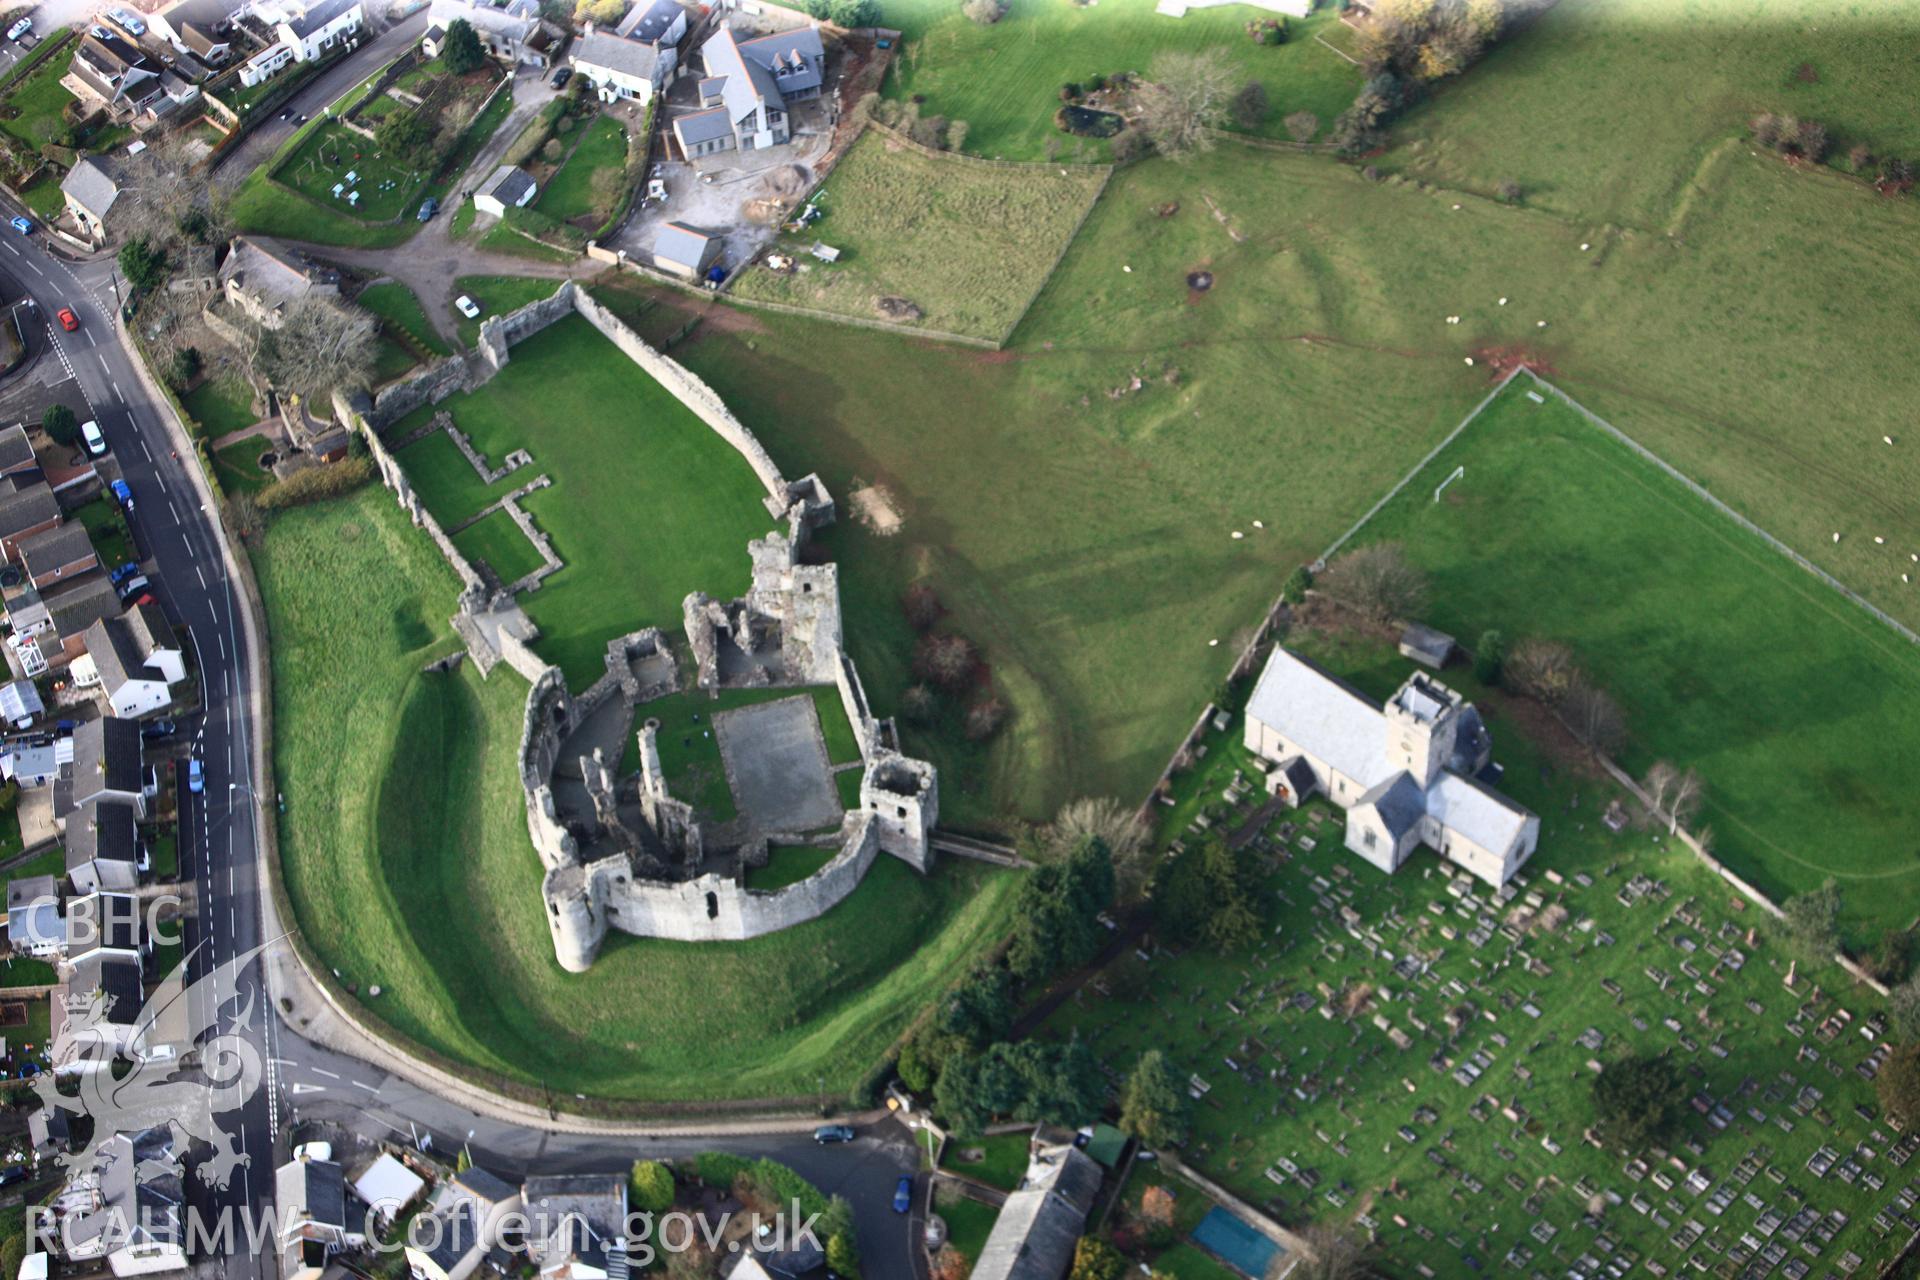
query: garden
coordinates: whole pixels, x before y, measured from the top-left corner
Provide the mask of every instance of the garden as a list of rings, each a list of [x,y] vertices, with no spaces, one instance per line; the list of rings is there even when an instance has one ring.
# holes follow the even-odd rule
[[[1182,1158],[1289,1225],[1346,1220],[1376,1235],[1395,1269],[1421,1262],[1439,1276],[1570,1271],[1593,1257],[1714,1267],[1800,1258],[1848,1273],[1863,1259],[1888,1259],[1905,1238],[1906,1163],[1920,1145],[1879,1118],[1872,1080],[1884,1058],[1885,1015],[1838,971],[1799,954],[1760,913],[1655,824],[1635,818],[1616,833],[1601,817],[1622,795],[1557,728],[1545,743],[1525,735],[1545,722],[1459,667],[1444,675],[1487,715],[1506,790],[1542,817],[1540,849],[1507,893],[1458,875],[1426,849],[1388,877],[1344,849],[1342,816],[1319,800],[1300,810],[1266,811],[1258,774],[1239,750],[1240,720],[1215,735],[1188,785],[1204,801],[1161,839],[1184,856],[1223,839],[1253,884],[1263,923],[1258,944],[1225,952],[1156,938],[1094,977],[1049,1023],[1050,1035],[1084,1037],[1118,1073],[1151,1048],[1167,1053],[1193,1099]],[[1600,1068],[1653,1052],[1675,1065],[1656,1117],[1671,1161],[1628,1159],[1590,1137]],[[1335,630],[1294,633],[1287,640],[1376,698],[1389,694],[1411,666],[1372,634]]]
[[[580,130],[570,149],[566,149],[557,167],[544,181],[533,207],[539,212],[563,222],[581,221],[588,231],[600,225],[618,202],[628,153],[628,136],[625,124],[614,116],[596,115]]]
[[[1106,168],[998,165],[955,155],[930,155],[876,129],[869,129],[836,164],[823,191],[812,198],[825,217],[779,243],[778,252],[789,264],[776,271],[765,257],[736,278],[735,295],[999,343],[1006,340],[1049,275],[1107,181]],[[807,252],[815,242],[829,244],[840,253],[837,262],[819,262]]]

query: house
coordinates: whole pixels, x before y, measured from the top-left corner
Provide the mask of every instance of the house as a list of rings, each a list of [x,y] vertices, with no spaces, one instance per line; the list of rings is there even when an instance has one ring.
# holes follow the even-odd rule
[[[353,1191],[360,1201],[369,1207],[379,1221],[389,1223],[396,1220],[426,1188],[426,1182],[392,1155],[383,1153],[353,1184]]]
[[[23,485],[39,480],[39,461],[24,426],[19,423],[0,431],[0,478],[7,478],[14,484]]]
[[[14,680],[0,686],[0,718],[18,729],[24,729],[30,726],[33,720],[44,713],[45,708],[37,688],[31,680]]]
[[[91,800],[68,818],[65,829],[66,871],[76,893],[91,894],[103,891],[133,891],[138,886],[140,853],[137,823],[133,807],[121,800]]]
[[[362,0],[319,0],[300,11],[283,15],[274,26],[281,46],[292,51],[294,61],[303,63],[317,60],[341,44],[351,42],[365,24],[365,11]]]
[[[609,33],[589,30],[573,43],[569,59],[575,73],[592,85],[598,97],[604,102],[631,101],[644,105],[663,89],[671,77],[676,56],[672,48],[664,49]]]
[[[573,1280],[627,1270],[624,1229],[627,1212],[626,1179],[616,1175],[559,1175],[529,1178],[524,1184],[522,1210],[527,1226],[525,1234],[527,1256],[543,1280]]]
[[[0,776],[24,789],[34,789],[51,785],[57,779],[61,766],[60,745],[65,744],[70,759],[71,739],[60,739],[53,745],[29,745],[22,743],[10,743],[0,754]]]
[[[433,0],[428,11],[428,38],[422,41],[422,49],[430,58],[439,56],[445,31],[456,20],[465,20],[473,29],[483,48],[493,57],[510,65],[523,64],[545,68],[548,64],[559,32],[543,21],[538,0]],[[432,38],[436,28],[441,39]]]
[[[755,149],[787,143],[791,137],[790,110],[793,103],[819,97],[824,81],[824,48],[817,28],[808,26],[742,40],[724,27],[701,47],[706,74],[697,87],[703,110],[679,117],[674,124],[675,134],[687,159],[728,149]],[[723,128],[716,127],[714,112]]]
[[[78,98],[97,102],[116,118],[124,120],[150,107],[161,95],[161,67],[125,38],[104,26],[94,25],[83,34],[75,47],[68,74],[60,83]]]
[[[179,52],[191,55],[210,67],[219,66],[231,58],[233,51],[233,31],[235,14],[244,7],[239,0],[178,0],[146,16],[151,30]]]
[[[329,1260],[336,1252],[365,1245],[364,1217],[350,1199],[343,1168],[332,1160],[319,1160],[303,1153],[277,1169],[275,1179],[275,1202],[280,1230],[281,1274],[283,1280],[319,1280]]]
[[[84,634],[85,649],[115,715],[133,720],[167,706],[172,700],[171,687],[185,679],[184,656],[177,638],[156,604],[137,605],[120,617],[94,622]]]
[[[296,303],[310,296],[339,296],[339,273],[311,262],[307,257],[268,239],[240,235],[231,241],[226,258],[219,268],[218,279],[225,298],[237,310],[269,330],[282,326],[286,312]]]
[[[51,993],[51,1067],[57,1076],[77,1076],[110,1068],[116,1060],[142,1060],[147,1056],[142,1049],[143,980],[140,959],[103,953],[91,954],[71,963],[69,977]]]
[[[676,50],[688,32],[688,11],[676,0],[653,0],[650,4],[635,4],[618,26],[617,35],[665,51]]]
[[[490,1254],[504,1247],[508,1219],[522,1208],[521,1190],[483,1169],[473,1167],[456,1174],[443,1185],[430,1212],[441,1227],[437,1235],[417,1233],[410,1238],[435,1241],[430,1249],[410,1244],[406,1251],[409,1269],[415,1280],[467,1280]]]
[[[181,1161],[174,1149],[169,1125],[143,1131],[117,1134],[98,1145],[94,1170],[68,1186],[56,1201],[55,1210],[67,1218],[58,1225],[59,1236],[74,1263],[105,1263],[116,1277],[183,1271],[187,1265],[182,1207],[184,1199]]]
[[[7,617],[15,632],[8,640],[28,677],[38,677],[53,668],[63,667],[84,652],[83,633],[95,620],[118,615],[122,607],[114,587],[105,575],[91,575],[43,593],[27,587],[6,600]]]
[[[1401,655],[1436,670],[1442,669],[1450,659],[1456,647],[1454,637],[1419,623],[1409,623],[1403,630],[1398,643],[1398,650]]]
[[[128,959],[138,965],[151,949],[151,942],[145,935],[140,900],[130,893],[97,891],[70,900],[67,905],[65,939],[62,953],[70,967],[100,959]]]
[[[63,524],[24,538],[19,543],[20,561],[30,584],[38,590],[71,580],[100,566],[86,528],[76,522]]]
[[[1345,846],[1381,870],[1393,873],[1421,843],[1490,885],[1502,886],[1537,847],[1539,819],[1476,777],[1490,764],[1491,742],[1478,711],[1456,692],[1423,672],[1415,672],[1383,706],[1297,654],[1278,647],[1269,659],[1247,706],[1245,748],[1269,764],[1268,791],[1296,806],[1316,789],[1347,812]]]
[[[689,279],[700,279],[718,258],[724,242],[718,237],[678,222],[666,222],[657,235],[654,250],[654,264],[660,269]]]
[[[9,563],[21,564],[20,544],[23,539],[52,530],[61,524],[62,514],[57,498],[44,480],[36,480],[17,487],[11,481],[0,485],[0,552]]]
[[[66,940],[66,922],[61,910],[58,884],[54,876],[49,874],[10,880],[7,885],[8,914],[7,919],[9,943],[16,955],[24,954],[42,958],[57,956],[64,952]]]
[[[73,758],[55,785],[55,817],[63,821],[95,799],[120,800],[132,805],[137,818],[146,818],[150,781],[142,769],[139,725],[133,721],[110,716],[80,723],[71,735]]]
[[[1059,1280],[1070,1269],[1076,1245],[1103,1178],[1101,1166],[1068,1143],[1039,1145],[1032,1153],[1026,1177],[1020,1189],[1008,1194],[971,1274],[977,1280]]]
[[[35,1162],[56,1158],[72,1149],[71,1125],[66,1110],[41,1107],[33,1112],[28,1119],[29,1144]]]
[[[537,194],[538,186],[533,177],[515,166],[501,164],[475,193],[473,199],[477,211],[502,218],[509,208],[521,208],[531,202]]]

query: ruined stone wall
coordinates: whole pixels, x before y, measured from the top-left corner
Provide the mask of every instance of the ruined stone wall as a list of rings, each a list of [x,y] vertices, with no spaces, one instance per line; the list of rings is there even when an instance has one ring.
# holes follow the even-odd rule
[[[470,367],[464,358],[456,355],[443,358],[412,375],[382,388],[375,396],[372,409],[365,419],[375,432],[384,431],[388,426],[425,405],[437,404],[454,394],[474,385]]]
[[[369,430],[365,419],[353,412],[337,395],[334,406],[337,419],[362,436],[382,480],[415,525],[424,529],[459,577],[463,587],[463,598],[482,589],[480,575],[456,547],[439,523],[420,501],[412,489],[404,470],[375,431]]]
[[[477,354],[496,372],[510,361],[510,348],[571,314],[576,308],[577,299],[584,296],[571,279],[562,282],[553,295],[527,304],[509,313],[489,317],[482,322],[476,343]]]

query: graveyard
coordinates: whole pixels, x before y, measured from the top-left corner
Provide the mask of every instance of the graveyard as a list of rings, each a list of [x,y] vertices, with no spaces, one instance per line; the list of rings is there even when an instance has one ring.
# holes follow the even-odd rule
[[[1321,800],[1299,810],[1269,810],[1233,713],[1164,808],[1160,839],[1171,853],[1216,836],[1247,850],[1261,868],[1268,936],[1243,954],[1176,953],[1149,940],[1084,987],[1049,1023],[1048,1034],[1085,1036],[1117,1075],[1148,1048],[1162,1048],[1190,1078],[1193,1129],[1181,1157],[1286,1224],[1350,1220],[1377,1236],[1393,1275],[1600,1275],[1638,1262],[1651,1274],[1850,1275],[1890,1258],[1915,1228],[1920,1175],[1904,1172],[1920,1141],[1878,1120],[1871,1079],[1886,1051],[1879,1002],[1835,967],[1797,962],[1767,933],[1762,912],[1644,820],[1569,739],[1529,740],[1541,721],[1457,667],[1444,677],[1483,710],[1505,788],[1543,818],[1539,853],[1498,893],[1423,852],[1389,878],[1343,849],[1341,815]],[[1671,1054],[1684,1077],[1685,1115],[1671,1152],[1629,1158],[1587,1142],[1595,1070],[1629,1053]],[[1390,692],[1412,666],[1372,634],[1296,630],[1287,641],[1376,698]]]

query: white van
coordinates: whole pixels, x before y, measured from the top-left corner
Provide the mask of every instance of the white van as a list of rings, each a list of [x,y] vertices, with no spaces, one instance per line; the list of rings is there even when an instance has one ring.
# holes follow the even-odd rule
[[[108,451],[106,442],[97,422],[89,419],[81,425],[81,433],[87,453],[94,457],[104,456]]]

